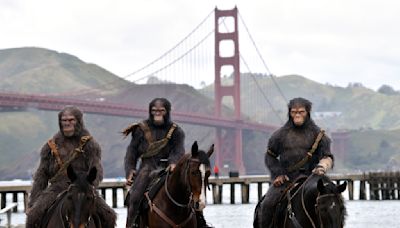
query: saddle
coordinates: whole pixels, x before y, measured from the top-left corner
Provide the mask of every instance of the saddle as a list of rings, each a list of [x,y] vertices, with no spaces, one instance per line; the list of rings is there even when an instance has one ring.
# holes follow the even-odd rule
[[[285,221],[287,215],[292,216],[294,217],[290,217],[294,227],[302,228],[301,227],[301,226],[297,221],[295,217],[292,213],[291,198],[295,193],[296,195],[298,191],[308,177],[306,176],[299,176],[295,181],[290,184],[283,190],[281,196],[280,194],[279,200],[274,213],[272,222],[271,227],[277,227],[277,222],[280,221]]]

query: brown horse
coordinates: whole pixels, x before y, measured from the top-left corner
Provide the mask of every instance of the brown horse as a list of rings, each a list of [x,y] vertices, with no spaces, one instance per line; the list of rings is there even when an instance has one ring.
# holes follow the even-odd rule
[[[172,172],[168,171],[166,175],[166,179],[164,185],[158,192],[153,199],[147,197],[149,208],[146,212],[141,214],[140,227],[159,228],[175,227],[186,228],[197,228],[197,223],[195,210],[200,210],[204,208],[205,204],[205,189],[208,184],[208,179],[210,175],[210,162],[209,158],[213,152],[214,146],[212,145],[207,153],[198,149],[197,141],[193,143],[190,153],[186,154],[181,158]]]
[[[41,227],[46,227],[51,228],[58,227],[62,228],[66,227],[73,228],[81,228],[85,227],[90,228],[98,228],[102,226],[98,217],[94,216],[95,208],[95,204],[96,190],[92,182],[96,179],[97,170],[94,166],[88,173],[75,173],[72,166],[68,166],[67,171],[68,176],[71,181],[69,188],[64,192],[60,194],[43,219]]]

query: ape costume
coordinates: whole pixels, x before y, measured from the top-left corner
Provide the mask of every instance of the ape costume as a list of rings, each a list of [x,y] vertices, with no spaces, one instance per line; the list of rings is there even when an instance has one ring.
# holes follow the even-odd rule
[[[40,155],[40,163],[33,177],[33,184],[28,204],[26,226],[28,228],[40,227],[41,220],[44,216],[47,210],[56,199],[59,194],[68,189],[70,183],[65,171],[67,164],[71,165],[74,170],[81,172],[88,172],[92,167],[96,167],[97,171],[97,176],[93,183],[97,188],[103,177],[103,169],[101,163],[101,148],[85,127],[83,121],[83,113],[76,107],[68,106],[58,113],[60,131],[57,133],[42,147]],[[103,199],[99,195],[96,199],[97,213],[101,220],[102,226],[108,228],[115,227],[116,215],[114,211],[107,205]],[[74,131],[72,136],[65,136],[62,129],[61,118],[66,113],[74,116],[76,120]]]
[[[312,103],[304,98],[295,98],[290,101],[288,107],[288,114],[289,118],[287,122],[270,137],[267,150],[265,154],[265,163],[271,174],[271,180],[284,177],[284,183],[278,187],[271,184],[266,194],[256,207],[260,207],[262,216],[260,216],[262,221],[257,221],[265,227],[270,227],[272,222],[276,206],[284,190],[290,182],[295,181],[298,177],[311,175],[317,169],[323,169],[323,173],[332,167],[333,157],[330,150],[330,140],[319,127],[315,124],[310,115]],[[291,110],[295,107],[300,107],[305,108],[307,115],[304,120],[303,124],[299,126],[294,123],[291,114]],[[329,162],[324,162],[326,160]]]
[[[131,125],[123,131],[124,136],[132,135],[132,139],[127,149],[125,157],[125,171],[128,185],[132,184],[127,197],[128,210],[127,219],[127,227],[138,227],[137,220],[140,208],[140,203],[148,186],[152,180],[150,173],[155,170],[160,169],[165,169],[167,166],[176,164],[185,153],[184,144],[185,135],[183,131],[177,124],[172,122],[170,116],[171,108],[171,104],[166,98],[155,98],[149,105],[149,118],[140,123],[136,123]],[[165,112],[162,123],[156,123],[153,109],[157,106],[165,108]],[[199,212],[197,217],[201,224],[206,224],[201,212]],[[136,167],[139,159],[141,159],[140,166],[136,172]]]

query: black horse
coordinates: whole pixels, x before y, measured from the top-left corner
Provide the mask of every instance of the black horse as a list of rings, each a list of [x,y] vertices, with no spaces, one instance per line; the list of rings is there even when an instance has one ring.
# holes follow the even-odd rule
[[[269,227],[277,228],[343,228],[345,222],[346,210],[343,198],[341,194],[346,188],[347,182],[336,186],[327,176],[321,176],[313,174],[304,180],[292,185],[292,187],[285,190],[278,205],[273,219],[273,223]],[[269,224],[262,224],[260,202],[259,202],[255,210],[253,226],[255,228],[268,227],[268,225]]]
[[[41,227],[73,227],[78,228],[80,227],[97,228],[101,227],[100,219],[95,214],[95,204],[96,190],[93,182],[96,178],[97,170],[94,166],[88,173],[77,173],[73,170],[72,166],[68,166],[67,171],[68,176],[71,181],[69,188],[58,196],[56,200],[50,208],[44,218],[43,218]]]

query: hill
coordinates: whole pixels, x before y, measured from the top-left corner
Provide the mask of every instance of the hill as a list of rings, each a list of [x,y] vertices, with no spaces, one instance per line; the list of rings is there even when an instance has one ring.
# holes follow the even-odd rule
[[[123,103],[137,107],[147,109],[149,102],[155,97],[165,97],[173,103],[173,111],[213,114],[213,102],[188,85],[174,85],[170,84],[158,85],[137,85],[124,80],[94,64],[88,64],[71,55],[38,48],[19,48],[15,49],[0,50],[0,72],[7,72],[1,75],[0,87],[1,91],[25,93],[32,93],[47,94],[84,99],[99,99],[111,102]],[[38,162],[39,151],[42,146],[58,129],[56,112],[44,111],[32,109],[25,112],[17,111],[0,112],[0,146],[1,150],[0,165],[0,179],[19,178],[29,178],[34,170]],[[85,115],[85,124],[103,148],[103,163],[106,177],[123,176],[123,160],[129,140],[123,140],[120,132],[131,123],[139,120],[128,118],[94,115]],[[186,143],[188,148],[194,140],[198,140],[201,147],[207,148],[213,141],[213,129],[206,127],[196,127],[189,125],[182,125],[186,133]],[[223,111],[229,113],[229,108]]]
[[[287,106],[288,100],[297,97],[303,97],[309,99],[313,104],[314,120],[323,127],[332,131],[340,129],[364,129],[387,130],[394,130],[400,128],[400,105],[397,106],[400,95],[389,95],[377,92],[365,87],[358,83],[351,84],[346,87],[342,87],[319,83],[298,75],[288,75],[274,78],[275,82],[269,76],[259,74],[252,77],[248,74],[241,75],[241,92],[242,112],[254,120],[266,123],[280,125],[287,117]],[[209,97],[213,97],[214,91],[214,85],[210,85],[200,90],[203,94]],[[232,79],[231,77],[224,77],[225,84],[229,84]],[[274,83],[276,82],[283,93],[284,98],[280,93]],[[270,103],[263,97],[262,92],[266,94]],[[232,103],[226,102],[225,104],[232,107]],[[257,88],[259,84],[261,90]]]
[[[214,103],[212,99],[213,85],[199,91],[187,85],[157,84],[137,85],[124,80],[97,65],[84,62],[72,55],[39,48],[17,48],[13,49],[0,50],[0,88],[2,92],[35,93],[57,95],[87,99],[99,99],[111,102],[125,103],[136,107],[147,108],[149,101],[155,97],[165,97],[172,101],[174,111],[197,113],[212,115],[214,111]],[[380,169],[388,167],[388,163],[400,166],[399,123],[399,107],[395,105],[399,95],[381,94],[357,84],[345,88],[317,83],[301,76],[292,75],[275,78],[287,99],[300,96],[308,98],[314,103],[314,113],[340,113],[336,115],[318,115],[313,117],[317,123],[329,131],[340,129],[348,129],[350,137],[346,160],[336,162],[336,170],[373,169]],[[0,174],[0,179],[21,178],[29,178],[38,163],[39,149],[58,129],[56,112],[32,110],[0,112]],[[103,152],[103,162],[106,177],[123,176],[123,160],[129,139],[123,140],[119,132],[129,124],[138,120],[127,118],[96,115],[85,115],[85,124],[101,145]],[[272,107],[264,100],[251,76],[245,74],[242,83],[242,108],[245,118],[277,125],[286,119],[286,102],[276,89],[272,80],[264,75],[254,75],[258,83],[268,94]],[[263,158],[267,136],[252,132],[244,132],[244,162],[249,173],[256,174],[265,173]],[[206,148],[213,142],[214,132],[213,128],[183,125],[186,135],[186,149],[195,140],[200,141],[200,146]],[[229,99],[222,113],[227,116],[232,115]]]

